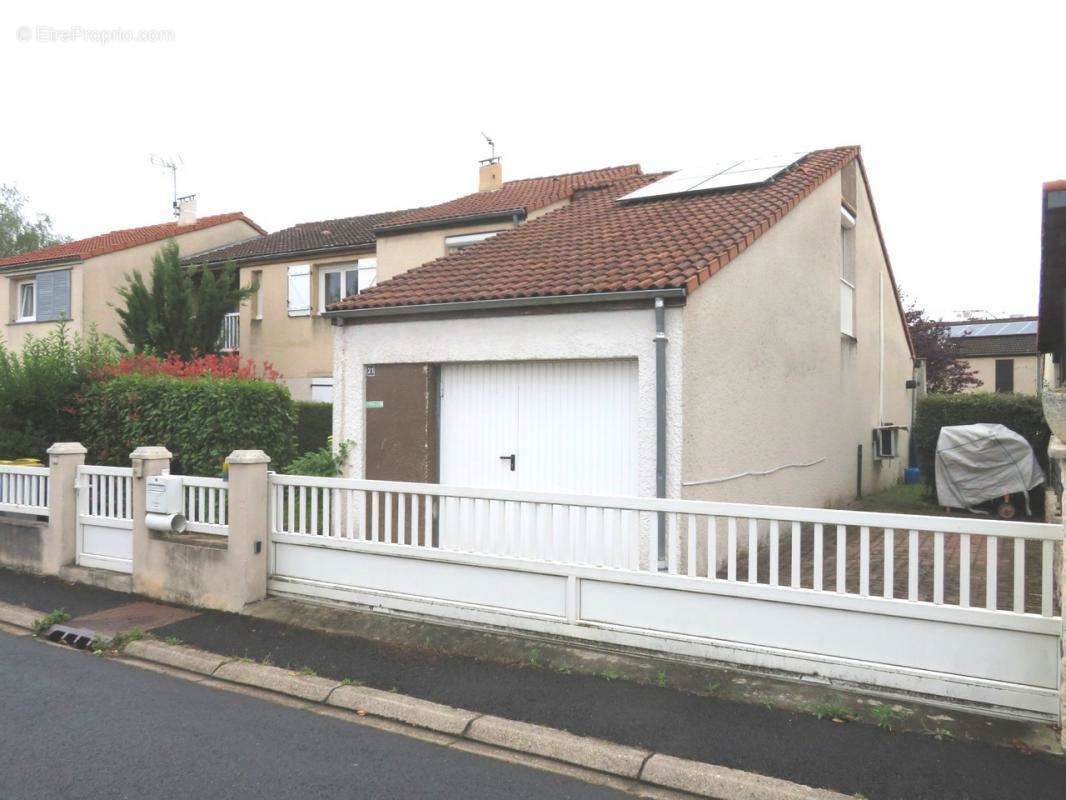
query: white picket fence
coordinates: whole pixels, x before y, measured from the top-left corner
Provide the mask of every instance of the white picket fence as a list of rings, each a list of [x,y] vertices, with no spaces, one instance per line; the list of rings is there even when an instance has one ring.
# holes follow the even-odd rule
[[[1061,526],[960,518],[637,498],[560,495],[286,475],[273,475],[271,530],[280,534],[312,535],[580,565],[637,570],[835,593],[894,598],[1025,613],[1028,609],[1048,618],[1059,613],[1054,573],[1056,547],[1062,540]],[[665,553],[659,554],[658,516],[665,516]],[[1010,554],[1010,575],[1001,575],[1004,546]]]
[[[0,470],[0,511],[30,514],[41,516],[49,516],[49,469],[45,467],[17,466],[1,465]]]
[[[1061,603],[1053,569],[1062,549],[1062,529],[1058,525],[643,498],[575,496],[331,478],[271,475],[271,592],[296,596],[365,603],[391,609],[522,628],[712,658],[997,708],[1004,713],[1051,718],[1058,704]],[[660,517],[667,532],[661,553],[657,532]]]
[[[183,476],[184,507],[183,512],[186,519],[188,532],[205,533],[224,536],[228,534],[229,493],[227,481],[221,479],[195,476]]]

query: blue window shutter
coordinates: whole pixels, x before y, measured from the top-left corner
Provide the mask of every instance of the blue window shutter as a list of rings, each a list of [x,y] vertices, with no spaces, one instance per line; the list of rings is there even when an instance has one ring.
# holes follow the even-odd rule
[[[53,314],[54,282],[54,273],[49,272],[38,274],[35,279],[36,287],[36,319],[39,321],[46,321],[54,319]]]
[[[55,277],[54,282],[53,307],[54,319],[71,319],[71,271],[68,270],[52,273]]]
[[[71,303],[70,292],[70,270],[39,273],[35,278],[36,286],[36,320],[41,321],[54,321],[62,318],[69,319]]]

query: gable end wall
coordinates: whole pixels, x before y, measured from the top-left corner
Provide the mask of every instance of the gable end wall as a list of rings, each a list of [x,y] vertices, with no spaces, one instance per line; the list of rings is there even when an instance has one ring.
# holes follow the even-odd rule
[[[865,493],[899,482],[906,458],[877,462],[872,457],[872,430],[879,422],[879,290],[884,313],[884,421],[909,426],[911,393],[904,385],[911,376],[912,360],[865,188],[860,182],[856,233],[857,323],[855,340],[840,334],[840,220],[841,182],[839,174],[824,183],[735,260],[689,297],[684,311],[682,484],[825,459],[812,466],[783,469],[771,475],[683,486],[684,498],[821,507],[845,502],[856,495],[857,445],[863,445],[863,487]],[[907,434],[900,435],[900,452],[907,454]]]

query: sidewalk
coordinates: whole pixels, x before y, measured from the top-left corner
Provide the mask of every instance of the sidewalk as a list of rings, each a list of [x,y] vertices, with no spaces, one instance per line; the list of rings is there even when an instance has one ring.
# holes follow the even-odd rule
[[[498,716],[550,726],[585,735],[870,798],[1062,798],[1066,779],[1066,758],[904,732],[890,733],[865,724],[841,724],[802,713],[795,713],[599,676],[578,675],[536,666],[533,657],[521,667],[435,652],[431,641],[427,647],[402,647],[350,636],[326,634],[259,618],[214,612],[199,612],[195,617],[152,630],[158,638],[176,637],[189,644],[232,657],[245,657],[293,669],[309,669],[321,676],[359,681],[365,685]],[[0,600],[45,610],[62,607],[75,616],[124,605],[139,597],[0,569]]]

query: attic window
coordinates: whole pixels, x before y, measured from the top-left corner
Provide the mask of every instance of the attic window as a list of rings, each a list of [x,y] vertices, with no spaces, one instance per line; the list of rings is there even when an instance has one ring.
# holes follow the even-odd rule
[[[501,230],[496,230],[477,233],[449,236],[445,237],[445,248],[447,254],[452,254],[458,252],[467,247],[493,237],[502,232]]]

